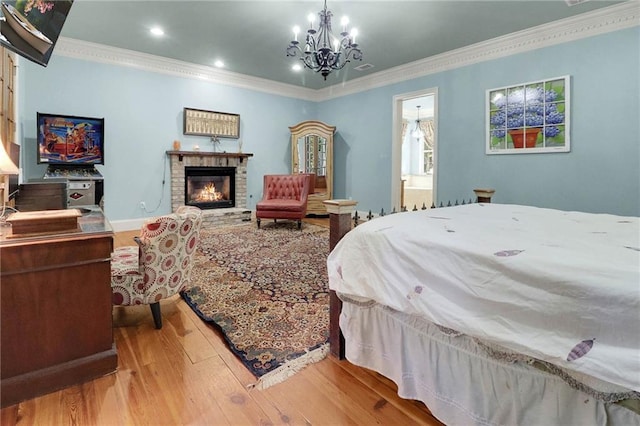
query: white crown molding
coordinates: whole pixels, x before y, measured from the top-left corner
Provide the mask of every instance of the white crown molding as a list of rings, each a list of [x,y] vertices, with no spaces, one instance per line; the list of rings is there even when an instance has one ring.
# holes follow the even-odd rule
[[[640,0],[630,0],[625,2],[496,38],[362,77],[340,84],[317,90],[305,88],[209,67],[119,48],[62,37],[58,41],[54,54],[67,57],[133,68],[187,78],[191,78],[288,97],[311,101],[319,102],[421,77],[432,74],[499,58],[632,27],[640,25]]]
[[[640,0],[631,0],[626,2],[599,9],[595,11],[549,23],[482,42],[379,72],[343,83],[318,90],[316,101],[323,101],[421,77],[432,74],[529,51],[640,25]]]
[[[282,83],[210,67],[158,56],[65,37],[60,37],[56,44],[54,55],[126,67],[181,77],[201,80],[283,96],[312,101],[316,98],[316,90]]]

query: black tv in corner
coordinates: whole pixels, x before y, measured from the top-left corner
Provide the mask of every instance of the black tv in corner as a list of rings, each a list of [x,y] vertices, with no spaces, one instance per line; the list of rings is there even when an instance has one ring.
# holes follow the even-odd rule
[[[10,1],[0,1],[0,8],[3,18],[0,22],[0,44],[22,56],[42,66],[47,65],[72,5],[75,0],[18,0]]]

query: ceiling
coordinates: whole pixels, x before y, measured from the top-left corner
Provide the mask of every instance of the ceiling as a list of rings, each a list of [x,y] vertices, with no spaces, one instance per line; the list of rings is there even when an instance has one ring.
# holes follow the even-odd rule
[[[152,1],[76,0],[60,36],[166,57],[199,65],[212,66],[217,58],[225,62],[225,70],[312,89],[319,89],[514,32],[615,4],[620,1],[588,1],[569,6],[565,0],[441,1],[426,0],[392,1],[327,0],[327,6],[333,13],[333,27],[339,30],[341,17],[346,14],[359,32],[358,42],[363,52],[363,61],[348,64],[344,69],[331,73],[325,82],[321,75],[309,70],[295,72],[290,68],[299,59],[286,56],[286,49],[293,35],[292,30],[294,24],[306,29],[308,14],[320,12],[323,6],[322,0],[276,1],[213,1],[186,1],[176,0]],[[165,36],[153,37],[149,31],[154,25],[163,28]],[[352,68],[363,64],[370,64],[374,67],[366,71],[357,71]]]

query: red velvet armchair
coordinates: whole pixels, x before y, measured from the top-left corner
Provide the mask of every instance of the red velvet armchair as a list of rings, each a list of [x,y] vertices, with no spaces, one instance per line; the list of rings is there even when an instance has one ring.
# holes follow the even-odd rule
[[[258,229],[260,227],[261,219],[274,219],[274,223],[277,219],[297,220],[299,230],[302,225],[302,219],[306,216],[308,195],[310,186],[310,176],[307,174],[293,174],[291,175],[264,175],[263,198],[256,204],[256,216]]]

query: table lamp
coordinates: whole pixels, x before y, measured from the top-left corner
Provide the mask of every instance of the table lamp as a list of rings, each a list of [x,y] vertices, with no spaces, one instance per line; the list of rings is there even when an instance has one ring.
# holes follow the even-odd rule
[[[2,188],[2,209],[0,215],[0,226],[5,226],[6,224],[4,215],[5,215],[7,193],[6,180],[4,176],[14,174],[19,174],[19,170],[17,166],[13,163],[4,147],[4,143],[0,139],[0,181],[1,183],[0,188]]]
[[[5,175],[14,175],[19,174],[19,169],[13,162],[9,156],[7,152],[1,139],[0,140],[0,177],[4,178]],[[4,184],[2,187],[4,188]]]
[[[13,163],[8,154],[1,139],[0,140],[0,174],[19,174],[19,168]]]

